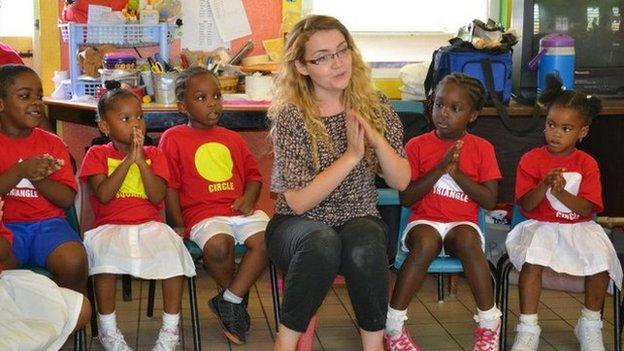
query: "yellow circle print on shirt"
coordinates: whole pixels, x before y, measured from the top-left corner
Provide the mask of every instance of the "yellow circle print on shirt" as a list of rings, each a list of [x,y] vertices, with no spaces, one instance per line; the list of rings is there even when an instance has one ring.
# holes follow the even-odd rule
[[[232,177],[233,161],[229,149],[221,143],[211,142],[202,145],[198,148],[195,154],[195,165],[198,172],[202,177],[211,182],[222,182],[228,180]]]

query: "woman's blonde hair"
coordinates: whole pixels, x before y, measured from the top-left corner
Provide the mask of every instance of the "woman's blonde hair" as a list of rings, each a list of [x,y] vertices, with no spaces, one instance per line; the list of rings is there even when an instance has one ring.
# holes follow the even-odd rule
[[[306,64],[304,56],[305,52],[305,46],[311,36],[320,31],[337,30],[342,33],[351,52],[352,68],[352,74],[349,84],[343,94],[343,100],[347,111],[352,109],[356,111],[375,129],[383,135],[385,131],[385,125],[382,115],[382,110],[390,108],[381,102],[380,95],[372,83],[370,67],[363,60],[361,54],[355,45],[351,35],[341,22],[331,16],[313,15],[305,18],[298,22],[288,34],[284,51],[284,62],[280,72],[275,82],[274,96],[268,112],[269,119],[276,119],[280,109],[289,104],[294,105],[301,113],[306,130],[310,136],[312,148],[312,160],[316,168],[319,169],[318,145],[320,141],[332,149],[332,143],[320,115],[320,110],[314,101],[313,92],[313,83],[310,77],[302,74],[297,70],[295,63]],[[373,166],[372,152],[367,146],[366,151],[366,157],[369,163]]]

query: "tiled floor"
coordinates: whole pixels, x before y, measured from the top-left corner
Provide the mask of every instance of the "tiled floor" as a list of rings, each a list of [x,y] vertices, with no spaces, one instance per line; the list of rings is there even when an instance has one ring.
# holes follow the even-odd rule
[[[409,308],[407,324],[415,340],[426,350],[468,350],[472,342],[474,303],[468,287],[461,276],[458,281],[458,287],[456,296],[447,296],[444,303],[438,303],[434,276],[430,276],[418,295],[413,300]],[[252,325],[245,346],[236,346],[228,343],[222,335],[218,323],[205,302],[217,292],[215,284],[202,269],[198,269],[198,286],[202,350],[272,350],[274,333],[273,312],[268,274],[264,275],[250,292],[249,311],[252,318]],[[583,300],[583,295],[544,290],[539,309],[539,315],[542,332],[540,350],[579,350],[573,331]],[[334,286],[321,307],[313,350],[357,350],[361,348],[354,316],[345,286]],[[159,284],[157,289],[154,318],[148,318],[144,315],[147,304],[147,281],[134,280],[132,285],[133,300],[128,302],[121,301],[121,292],[118,293],[117,313],[119,326],[129,344],[137,350],[150,350],[161,325],[162,303]],[[192,350],[192,335],[187,295],[185,292],[182,321],[184,342],[180,349]],[[603,333],[607,349],[612,349],[612,301],[609,295],[605,307],[605,322]],[[517,288],[513,286],[510,293],[510,306],[509,343],[513,342],[513,330],[517,321],[518,307]],[[98,340],[88,337],[90,350],[103,350]],[[73,350],[71,337],[62,350]]]

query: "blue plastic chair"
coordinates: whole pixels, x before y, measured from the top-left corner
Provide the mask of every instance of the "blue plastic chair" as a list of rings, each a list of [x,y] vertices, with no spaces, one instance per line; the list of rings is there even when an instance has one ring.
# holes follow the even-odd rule
[[[432,261],[427,271],[428,273],[437,274],[438,280],[438,302],[444,302],[444,274],[460,273],[463,272],[463,266],[458,258],[446,255],[440,255]],[[378,189],[378,205],[395,205],[400,206],[400,202],[398,192],[393,189]],[[397,253],[394,264],[395,269],[400,269],[404,261],[407,257],[408,253],[402,250],[400,240],[397,240]],[[399,230],[399,237],[407,226],[410,213],[410,208],[402,206]],[[485,212],[481,209],[479,212],[478,224],[482,232],[486,234]],[[493,266],[490,262],[490,269],[494,288],[496,291],[496,274]]]
[[[498,298],[500,309],[502,313],[502,321],[500,337],[500,350],[506,350],[506,339],[508,315],[509,281],[509,275],[514,268],[506,252],[497,263],[497,270],[499,274],[498,280],[499,284]],[[613,281],[613,297],[614,329],[613,333],[614,341],[614,351],[621,351],[621,337],[622,321],[620,301],[621,292]],[[516,204],[513,208],[511,227],[512,229],[518,224],[527,219],[520,210],[520,206]]]

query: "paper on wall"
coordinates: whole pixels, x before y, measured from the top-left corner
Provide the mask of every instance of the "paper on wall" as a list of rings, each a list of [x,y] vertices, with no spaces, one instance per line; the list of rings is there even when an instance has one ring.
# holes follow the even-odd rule
[[[182,0],[183,26],[181,41],[181,47],[191,50],[212,50],[220,47],[224,47],[228,46],[221,37],[217,29],[209,0]]]
[[[251,34],[251,30],[245,10],[241,0],[209,0],[215,21],[220,35],[223,40],[228,41]]]

